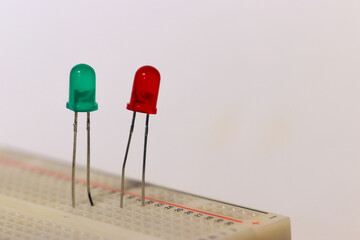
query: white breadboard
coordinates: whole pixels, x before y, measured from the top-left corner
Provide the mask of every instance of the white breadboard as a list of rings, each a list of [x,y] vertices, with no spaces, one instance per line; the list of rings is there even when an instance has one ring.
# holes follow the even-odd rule
[[[123,210],[119,207],[120,177],[92,170],[91,178],[92,194],[95,206],[91,207],[87,199],[84,169],[78,167],[76,174],[77,179],[76,188],[76,209],[71,208],[71,192],[70,185],[71,166],[7,150],[0,150],[0,240],[34,239],[39,240],[45,239],[88,240],[96,239],[153,240],[246,240],[291,240],[289,218],[275,214],[233,205],[188,194],[153,185],[146,185],[146,207],[141,207],[140,194],[141,190],[139,181],[126,181],[126,192]]]

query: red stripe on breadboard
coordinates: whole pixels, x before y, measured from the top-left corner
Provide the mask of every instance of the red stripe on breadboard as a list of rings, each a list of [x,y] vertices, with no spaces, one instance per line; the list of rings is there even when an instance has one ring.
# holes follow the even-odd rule
[[[64,180],[71,181],[71,176],[53,171],[46,169],[34,166],[29,165],[18,161],[0,158],[0,162],[1,164],[9,166],[34,172],[44,175],[53,177]],[[240,223],[243,223],[243,221],[226,217],[208,212],[202,211],[187,207],[171,203],[156,199],[149,197],[144,197],[149,200],[180,208],[208,215],[227,220]],[[121,190],[116,188],[101,184],[93,182],[90,183],[91,186],[117,192],[121,192]],[[86,180],[76,178],[75,182],[79,183],[86,184]],[[134,196],[141,197],[141,195],[125,191],[125,194]],[[258,222],[252,222],[253,225],[257,225],[261,223]]]

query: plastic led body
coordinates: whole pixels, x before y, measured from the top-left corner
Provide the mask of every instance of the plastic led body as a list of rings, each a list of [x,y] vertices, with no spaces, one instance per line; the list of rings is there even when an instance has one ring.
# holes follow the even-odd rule
[[[98,109],[98,105],[95,100],[96,90],[96,77],[94,69],[90,66],[85,64],[78,64],[71,69],[70,76],[69,99],[67,103],[66,107],[71,110],[75,112],[89,112],[94,111]]]
[[[127,105],[127,109],[132,111],[150,114],[157,114],[157,108],[156,108],[159,89],[160,81],[160,75],[159,71],[155,68],[151,66],[144,66],[139,68],[136,73],[134,79],[133,87],[130,101]]]

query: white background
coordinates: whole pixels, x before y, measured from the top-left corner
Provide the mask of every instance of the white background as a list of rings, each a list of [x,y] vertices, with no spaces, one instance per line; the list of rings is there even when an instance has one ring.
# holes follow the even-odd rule
[[[312,239],[321,240],[356,239],[360,233],[360,60],[360,1],[315,0],[179,1],[102,1],[0,1],[0,145],[37,153],[70,163],[72,154],[72,133],[73,113],[64,107],[68,97],[68,75],[72,66],[82,62],[91,65],[97,73],[97,99],[100,109],[92,114],[92,167],[120,174],[132,113],[125,108],[131,92],[134,73],[138,67],[148,64],[158,67],[162,77],[158,105],[158,114],[150,117],[147,178],[150,182],[233,203],[291,216],[293,239]],[[140,179],[145,115],[138,114],[128,162],[127,176]],[[81,114],[79,121],[78,164],[85,164],[86,143],[85,114]]]

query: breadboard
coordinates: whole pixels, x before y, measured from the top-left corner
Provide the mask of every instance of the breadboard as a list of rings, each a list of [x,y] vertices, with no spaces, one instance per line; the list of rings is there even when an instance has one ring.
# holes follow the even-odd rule
[[[155,239],[190,240],[290,240],[290,218],[271,213],[233,205],[196,196],[149,184],[146,187],[146,206],[141,208],[141,184],[137,181],[127,180],[125,184],[126,190],[123,209],[119,207],[120,177],[93,170],[91,174],[91,189],[95,207],[90,207],[87,197],[85,181],[86,171],[78,166],[76,174],[76,208],[71,208],[71,169],[69,165],[41,158],[18,153],[8,150],[0,150],[0,239],[14,240],[19,239],[77,239],[95,240],[122,239],[151,240]]]

